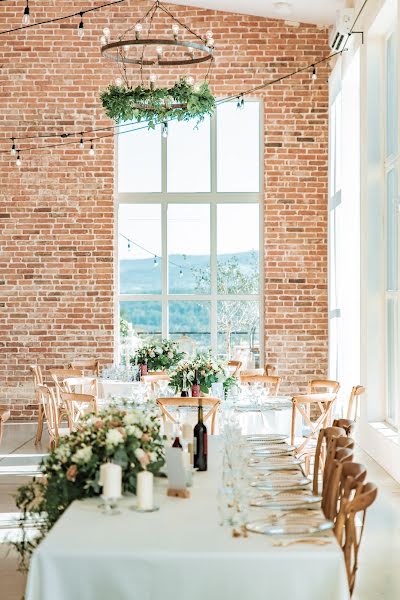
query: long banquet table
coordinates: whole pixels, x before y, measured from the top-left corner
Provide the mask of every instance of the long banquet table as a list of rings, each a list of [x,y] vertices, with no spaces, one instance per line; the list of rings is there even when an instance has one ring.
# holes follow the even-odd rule
[[[349,600],[345,567],[341,550],[334,539],[325,546],[298,544],[287,547],[277,547],[273,545],[275,538],[250,533],[248,538],[233,538],[229,528],[218,526],[217,490],[220,474],[219,439],[210,437],[209,471],[205,473],[195,473],[191,499],[170,498],[166,496],[166,480],[158,480],[156,499],[161,509],[157,512],[142,514],[129,510],[135,501],[134,497],[122,499],[120,515],[104,516],[98,508],[99,500],[94,499],[73,502],[32,556],[25,600],[205,600]]]

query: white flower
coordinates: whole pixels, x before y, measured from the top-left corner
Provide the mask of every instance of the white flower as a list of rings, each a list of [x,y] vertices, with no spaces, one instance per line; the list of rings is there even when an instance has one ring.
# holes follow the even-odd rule
[[[55,457],[62,462],[64,462],[69,458],[70,454],[70,449],[69,447],[64,445],[57,448],[56,447],[55,453]]]
[[[141,429],[135,425],[128,425],[126,428],[127,433],[130,435],[132,435],[139,439],[142,437],[143,433]]]
[[[145,454],[145,453],[141,448],[137,448],[134,452],[134,453],[136,457],[139,461],[144,458]]]
[[[81,464],[89,462],[92,456],[92,448],[88,446],[83,446],[83,447],[79,449],[72,455],[71,460],[77,464]]]
[[[125,425],[133,425],[137,424],[139,420],[137,414],[133,412],[129,412],[123,417],[123,421]]]
[[[161,355],[163,352],[162,348],[160,347],[156,347],[155,350],[156,354]]]
[[[151,462],[156,462],[157,460],[157,454],[155,452],[151,452],[150,451],[149,456]]]
[[[155,357],[155,355],[154,351],[150,351],[149,354],[150,357],[153,358]]]
[[[168,358],[172,359],[173,357],[174,356],[172,351],[169,351],[167,355],[168,357]]]
[[[106,437],[106,445],[110,447],[120,445],[123,441],[123,437],[120,431],[116,429],[112,429],[107,432]]]

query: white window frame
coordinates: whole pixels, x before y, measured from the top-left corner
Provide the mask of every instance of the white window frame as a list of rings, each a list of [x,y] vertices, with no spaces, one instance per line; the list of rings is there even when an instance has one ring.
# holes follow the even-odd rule
[[[117,249],[120,242],[118,217],[120,204],[161,204],[161,225],[162,257],[168,257],[167,238],[167,208],[169,204],[210,204],[210,254],[211,288],[210,294],[168,294],[168,260],[160,260],[162,272],[162,294],[119,294],[119,274],[118,251],[115,252],[116,293],[115,300],[115,361],[119,360],[119,307],[121,301],[161,301],[162,313],[162,338],[168,338],[168,301],[210,301],[210,317],[211,349],[213,354],[217,354],[217,302],[221,300],[247,300],[259,302],[259,324],[260,366],[264,365],[264,251],[264,114],[262,101],[258,98],[246,97],[246,102],[259,102],[259,192],[230,192],[226,193],[217,191],[217,110],[210,119],[210,192],[193,193],[167,192],[167,138],[161,138],[161,183],[161,192],[136,193],[132,192],[118,192],[117,175],[115,194],[116,202],[115,221],[116,225],[115,236]],[[217,204],[259,204],[259,294],[222,295],[217,293]],[[115,172],[118,173],[118,136],[116,136],[116,165]]]

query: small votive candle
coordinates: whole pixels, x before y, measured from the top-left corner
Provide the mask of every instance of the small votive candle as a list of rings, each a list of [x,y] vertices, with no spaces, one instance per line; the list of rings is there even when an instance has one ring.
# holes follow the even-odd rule
[[[138,473],[137,478],[137,508],[143,510],[153,510],[153,474],[145,470]]]
[[[122,491],[122,470],[121,466],[113,463],[106,463],[100,466],[100,483],[103,487],[103,493],[102,495],[106,498],[120,498]]]

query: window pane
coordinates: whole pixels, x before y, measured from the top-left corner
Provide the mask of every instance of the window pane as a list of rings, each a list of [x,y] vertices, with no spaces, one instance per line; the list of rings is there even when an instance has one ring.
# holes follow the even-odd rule
[[[118,136],[118,192],[161,192],[161,139],[160,128],[158,127],[154,130],[149,130],[146,128],[122,134]],[[129,127],[122,127],[122,130],[129,130]]]
[[[387,40],[386,53],[386,152],[387,156],[395,154],[397,150],[397,68],[396,41],[393,33]]]
[[[168,209],[168,244],[169,276],[169,293],[210,293],[210,204],[169,204]]]
[[[342,118],[341,114],[342,104],[342,96],[340,91],[335,101],[336,118],[335,121],[335,136],[336,140],[335,145],[335,185],[334,189],[335,193],[340,190],[342,186],[341,175],[341,164],[342,158],[341,154],[342,150],[341,133],[342,135]]]
[[[132,294],[161,293],[161,260],[157,258],[155,263],[154,256],[161,256],[161,206],[157,204],[120,204],[119,209],[119,266],[120,294]]]
[[[387,289],[392,290],[396,290],[398,287],[398,215],[397,182],[397,173],[395,169],[391,169],[387,175],[386,191],[387,199],[387,285]]]
[[[260,161],[259,152],[259,116],[260,106],[258,102],[245,102],[243,110],[237,109],[236,102],[221,103],[217,109],[217,192],[259,192],[259,165]]]
[[[217,288],[219,294],[252,294],[258,293],[259,287],[259,204],[219,204],[217,208]]]
[[[230,300],[228,301],[218,301],[217,306],[218,348],[218,353],[224,356],[231,357],[241,357],[246,364],[246,357],[250,364],[259,365],[260,346],[259,345],[259,303],[256,301],[250,301]]]
[[[120,301],[120,318],[124,319],[132,324],[134,332],[143,338],[161,338],[162,331],[161,326],[162,313],[161,306],[161,302],[153,301]]]
[[[208,116],[196,129],[193,122],[185,122],[171,121],[168,125],[169,132],[168,136],[167,173],[167,192],[210,192],[210,120]]]
[[[398,327],[397,312],[397,301],[393,299],[389,299],[387,302],[387,380],[387,417],[393,421],[396,421],[396,409],[397,405],[396,386],[396,379],[398,368],[396,357],[396,343]]]
[[[181,341],[186,347],[187,343],[186,338],[189,338],[195,342],[194,351],[205,351],[209,349],[211,344],[210,333],[210,302],[180,301],[169,301],[169,328],[170,338]]]

